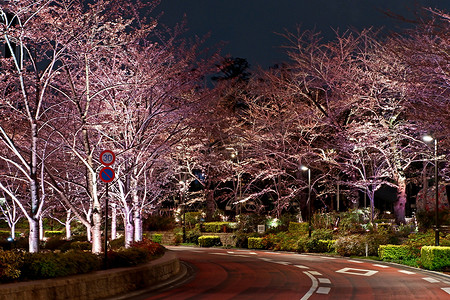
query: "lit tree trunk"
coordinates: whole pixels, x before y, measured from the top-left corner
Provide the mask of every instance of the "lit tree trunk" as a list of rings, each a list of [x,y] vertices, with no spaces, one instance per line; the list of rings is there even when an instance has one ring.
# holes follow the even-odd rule
[[[39,252],[39,203],[40,205],[38,187],[37,164],[37,125],[35,121],[31,122],[31,156],[30,175],[31,209],[31,213],[29,219],[28,217],[30,231],[29,236],[29,252],[34,253]]]
[[[138,189],[138,181],[136,176],[137,171],[136,167],[134,171],[134,175],[131,179],[131,184],[133,212],[134,230],[134,241],[141,241],[142,239],[142,221],[140,205]]]
[[[111,240],[113,240],[117,238],[117,208],[116,204],[112,204],[111,207],[112,207],[111,218]]]
[[[125,240],[125,248],[129,248],[132,242],[133,242],[134,234],[134,228],[132,220],[132,216],[131,211],[127,208],[125,208],[124,216],[124,220]]]
[[[403,175],[399,175],[397,179],[397,200],[394,206],[394,210],[396,222],[398,224],[404,224],[406,223],[405,216],[405,206],[407,201],[406,194],[406,179]]]
[[[44,231],[43,220],[42,216],[39,216],[39,239],[40,241],[44,240]]]
[[[66,219],[65,223],[66,237],[67,240],[71,239],[71,209],[68,209],[67,212]]]

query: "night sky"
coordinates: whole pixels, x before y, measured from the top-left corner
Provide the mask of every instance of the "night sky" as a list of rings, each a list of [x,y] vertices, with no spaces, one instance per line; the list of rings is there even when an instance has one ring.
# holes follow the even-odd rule
[[[387,30],[394,30],[405,25],[386,16],[383,11],[389,10],[395,13],[410,17],[415,6],[438,8],[450,13],[450,0],[308,0],[162,0],[155,12],[164,12],[160,22],[171,27],[182,19],[186,13],[188,34],[201,36],[211,33],[207,46],[214,45],[222,41],[226,43],[221,54],[236,57],[246,58],[252,66],[260,65],[265,68],[288,59],[280,47],[287,44],[287,40],[277,34],[286,31],[295,32],[298,24],[303,29],[315,29],[323,33],[325,39],[330,39],[334,35],[332,29],[344,30],[350,28],[362,29],[373,26],[377,28],[382,26]]]

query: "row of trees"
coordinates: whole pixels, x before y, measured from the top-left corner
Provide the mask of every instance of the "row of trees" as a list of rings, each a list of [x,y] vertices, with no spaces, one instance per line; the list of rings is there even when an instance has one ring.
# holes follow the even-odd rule
[[[335,41],[323,42],[318,34],[309,31],[286,34],[291,62],[250,75],[244,59],[222,59],[201,47],[201,41],[187,42],[179,37],[183,27],[160,31],[157,20],[144,15],[157,3],[100,0],[96,1],[3,1],[0,7],[1,28],[6,57],[1,60],[0,87],[0,194],[2,211],[11,228],[23,216],[28,220],[30,252],[39,252],[39,223],[42,217],[55,217],[66,225],[66,232],[70,232],[70,222],[75,218],[85,226],[95,254],[101,252],[102,211],[105,207],[105,185],[98,182],[99,155],[105,148],[116,152],[116,179],[109,185],[114,221],[117,210],[124,221],[126,245],[142,238],[142,220],[145,215],[157,212],[164,201],[173,201],[195,181],[202,189],[189,199],[204,202],[209,219],[219,203],[280,215],[298,202],[305,208],[307,182],[299,167],[305,165],[312,169],[312,186],[317,196],[336,195],[337,188],[356,202],[358,190],[367,194],[373,208],[375,191],[385,184],[397,188],[396,218],[398,222],[405,222],[406,185],[430,164],[433,153],[420,137],[427,132],[438,138],[441,152],[448,159],[450,106],[449,99],[449,17],[439,12],[429,12],[430,20],[419,24],[412,30],[383,40],[372,31],[338,33]],[[440,178],[448,179],[448,160],[442,159]],[[271,203],[273,211],[267,212],[267,202]]]

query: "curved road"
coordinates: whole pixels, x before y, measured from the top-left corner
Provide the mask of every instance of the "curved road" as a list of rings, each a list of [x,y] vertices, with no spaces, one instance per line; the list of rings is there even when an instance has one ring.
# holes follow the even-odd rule
[[[290,253],[243,250],[234,250],[213,248],[169,247],[170,250],[175,251],[182,261],[187,263],[189,272],[192,276],[167,289],[141,295],[132,299],[212,299],[216,300],[225,299],[296,299],[300,300],[313,299],[380,299],[384,300],[391,299],[441,299],[450,299],[450,277],[434,272],[430,272],[404,267],[399,265],[378,263],[373,261],[356,260],[338,257],[331,257]]]

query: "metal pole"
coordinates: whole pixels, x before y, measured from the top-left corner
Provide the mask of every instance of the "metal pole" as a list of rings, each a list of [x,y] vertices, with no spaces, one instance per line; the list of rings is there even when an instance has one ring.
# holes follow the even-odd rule
[[[435,154],[434,152],[435,158],[435,198],[436,196],[435,219],[436,224],[435,233],[435,246],[439,246],[439,198],[439,194],[438,190],[439,186],[438,171],[438,145],[437,138],[434,139],[435,145]]]
[[[186,214],[186,207],[185,198],[184,189],[182,192],[183,209],[183,224],[182,228],[183,232],[183,243],[186,243],[186,217],[185,212]]]
[[[107,252],[108,234],[108,216],[109,194],[108,196],[109,185],[110,184],[106,183],[106,196],[105,215],[105,224],[104,249],[104,258],[105,270],[107,267]]]
[[[308,194],[309,210],[309,237],[311,237],[312,229],[312,223],[311,206],[311,172],[309,167],[308,169]]]

